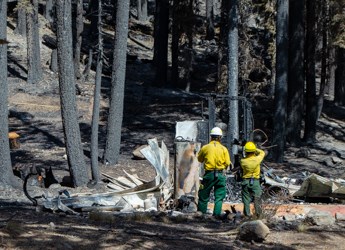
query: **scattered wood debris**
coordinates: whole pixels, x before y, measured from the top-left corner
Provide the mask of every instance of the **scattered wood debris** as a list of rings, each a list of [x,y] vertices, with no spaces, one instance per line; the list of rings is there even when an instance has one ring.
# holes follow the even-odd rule
[[[158,205],[169,201],[173,192],[173,185],[170,181],[169,168],[169,152],[163,141],[160,148],[156,139],[149,139],[148,146],[141,149],[141,152],[156,170],[156,177],[150,181],[146,181],[135,175],[130,174],[124,171],[125,176],[115,177],[102,173],[103,177],[109,182],[107,186],[111,191],[107,193],[91,194],[83,194],[67,195],[63,192],[57,197],[44,197],[43,206],[46,208],[54,211],[59,210],[69,213],[75,214],[81,211],[136,211],[143,211],[146,209],[158,211]],[[157,202],[151,202],[153,198]],[[149,208],[147,204],[151,204]]]

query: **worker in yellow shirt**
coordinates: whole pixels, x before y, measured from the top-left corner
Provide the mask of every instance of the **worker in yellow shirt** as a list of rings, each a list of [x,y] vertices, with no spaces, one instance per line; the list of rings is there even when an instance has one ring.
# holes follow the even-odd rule
[[[226,147],[222,145],[220,141],[222,137],[222,130],[218,127],[214,127],[210,133],[211,141],[207,144],[202,147],[198,154],[198,161],[204,163],[205,174],[204,174],[199,191],[198,211],[201,211],[202,213],[206,213],[209,200],[210,193],[213,187],[214,189],[214,194],[215,198],[213,214],[215,216],[221,215],[223,198],[224,200],[226,193],[226,179],[225,170],[231,163],[229,153]]]
[[[241,185],[242,185],[242,201],[244,205],[244,216],[251,216],[250,208],[250,204],[253,196],[254,198],[254,203],[255,213],[257,217],[260,217],[262,212],[261,205],[261,199],[262,191],[260,183],[260,165],[264,158],[265,154],[263,150],[257,148],[253,142],[247,142],[244,147],[245,157],[240,160],[240,164],[243,172],[242,178],[243,178]]]

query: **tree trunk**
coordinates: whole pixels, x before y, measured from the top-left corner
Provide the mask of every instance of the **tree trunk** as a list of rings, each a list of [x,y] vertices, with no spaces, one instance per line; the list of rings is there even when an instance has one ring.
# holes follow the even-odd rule
[[[171,79],[172,77],[172,85],[178,88],[179,84],[178,56],[179,54],[179,45],[180,27],[178,17],[178,12],[179,10],[178,5],[178,1],[173,1],[172,18],[172,37],[171,46],[172,74]]]
[[[294,17],[289,19],[289,55],[291,59],[289,61],[288,89],[287,110],[287,124],[286,128],[287,140],[293,145],[299,145],[301,140],[301,135],[304,106],[304,83],[305,79],[304,64],[304,0],[290,0],[290,15]]]
[[[315,32],[316,32],[316,28],[315,1],[313,0],[306,0],[307,16],[306,31],[306,115],[305,119],[304,142],[311,143],[315,141],[316,132],[317,112],[316,85],[315,72],[315,62],[316,40],[317,40]]]
[[[220,34],[218,50],[218,63],[217,88],[217,92],[224,93],[225,93],[228,88],[228,69],[227,71],[228,65],[227,66],[228,59],[228,53],[227,55],[228,47],[227,49],[228,43],[229,22],[228,24],[229,16],[229,11],[230,5],[228,1],[229,0],[222,0],[221,5],[221,17]]]
[[[17,4],[17,19],[15,33],[22,36],[26,36],[26,10],[25,12],[26,5],[24,4],[24,0],[19,0]]]
[[[52,24],[54,21],[55,13],[53,12],[55,12],[54,8],[55,2],[55,0],[47,0],[46,3],[44,13],[44,15],[49,24]]]
[[[98,34],[98,14],[97,16],[98,10],[98,4],[99,2],[103,3],[102,2],[101,0],[90,0],[89,8],[88,11],[87,16],[89,16],[90,21],[90,25],[88,34],[89,40],[90,38],[92,42],[90,43],[92,44],[97,40]]]
[[[97,184],[100,180],[100,174],[98,162],[98,156],[99,158],[98,149],[98,141],[99,123],[100,105],[101,83],[102,76],[103,56],[103,51],[102,28],[102,4],[100,0],[98,3],[98,53],[96,73],[95,81],[94,94],[93,113],[92,117],[91,149],[91,160],[92,178]]]
[[[37,83],[42,79],[43,75],[41,63],[40,50],[39,28],[38,17],[38,0],[31,0],[31,9],[27,11],[27,40],[28,70],[27,83]]]
[[[319,93],[317,100],[317,120],[318,120],[322,112],[323,105],[324,101],[324,97],[326,92],[326,85],[328,85],[329,74],[329,48],[328,36],[329,24],[329,5],[328,0],[326,0],[321,3],[322,7],[321,6],[322,10],[321,16],[324,17],[320,20],[322,20],[322,41],[321,62],[321,79]]]
[[[238,108],[238,62],[238,0],[230,0],[229,3],[230,5],[229,10],[229,22],[228,45],[228,85],[229,107],[229,115],[228,138],[228,144],[231,149],[231,155],[232,157],[238,153],[237,145],[233,145],[234,138],[239,139],[239,131]]]
[[[336,63],[337,67],[335,71],[335,90],[334,103],[337,105],[345,106],[345,49],[341,48],[337,48],[337,58]]]
[[[50,68],[51,71],[55,73],[58,73],[58,69],[57,56],[57,49],[53,49],[51,53]]]
[[[274,146],[271,151],[272,155],[271,156],[274,161],[279,163],[283,161],[284,151],[285,146],[286,114],[287,97],[288,67],[288,31],[289,9],[289,0],[278,0],[277,3],[276,36],[276,76],[275,99],[275,107],[273,121],[274,119],[273,137],[272,141]]]
[[[214,27],[214,21],[213,8],[214,4],[213,0],[206,0],[206,38],[207,40],[211,40],[213,39],[215,34]]]
[[[187,92],[190,90],[191,82],[191,76],[193,59],[193,43],[194,23],[193,0],[184,0],[182,1],[174,1],[173,10],[172,53],[172,80],[175,87],[184,88]]]
[[[167,84],[168,58],[168,46],[169,24],[169,0],[161,0],[156,3],[155,23],[154,42],[154,62],[156,70],[155,75],[155,86],[163,87]]]
[[[81,77],[80,66],[81,51],[82,41],[82,33],[84,28],[83,17],[83,0],[77,0],[76,11],[75,25],[74,38],[75,39],[73,43],[74,45],[74,51],[73,57],[74,55],[74,62],[75,76],[78,80]]]
[[[107,133],[107,137],[104,158],[104,163],[116,164],[120,153],[121,135],[121,130],[123,117],[124,93],[126,66],[127,37],[128,35],[129,7],[129,1],[117,1],[116,25],[115,30],[115,37],[113,57],[112,77],[111,84],[111,96],[110,100]]]
[[[146,21],[148,19],[147,4],[147,0],[137,0],[137,17],[139,21]]]
[[[57,22],[57,47],[58,55],[59,77],[60,98],[62,119],[64,132],[65,141],[69,167],[74,186],[85,186],[89,180],[88,173],[84,159],[83,150],[81,143],[80,131],[78,121],[78,115],[76,107],[75,82],[73,62],[72,35],[71,0],[56,0]]]
[[[0,45],[0,90],[1,88],[0,97],[0,160],[0,172],[1,170],[0,179],[0,185],[14,185],[14,177],[12,169],[10,153],[10,149],[8,135],[8,96],[7,73],[7,44],[5,43]],[[0,24],[6,24],[7,18],[7,1],[0,1]],[[5,40],[6,42],[7,36],[7,25],[0,25],[0,39]]]

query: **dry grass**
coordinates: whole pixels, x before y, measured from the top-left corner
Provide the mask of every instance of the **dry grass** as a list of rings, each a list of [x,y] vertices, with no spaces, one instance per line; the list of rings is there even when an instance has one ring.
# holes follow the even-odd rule
[[[308,225],[304,223],[301,223],[297,226],[296,231],[300,233],[306,232],[309,228],[309,226]]]

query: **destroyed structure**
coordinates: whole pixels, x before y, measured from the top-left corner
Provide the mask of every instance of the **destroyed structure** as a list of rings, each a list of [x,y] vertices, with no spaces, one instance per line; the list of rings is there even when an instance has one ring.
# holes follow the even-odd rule
[[[169,151],[164,142],[159,143],[155,138],[148,140],[148,145],[140,146],[140,152],[144,158],[150,162],[156,173],[155,178],[149,181],[143,180],[136,175],[129,174],[124,170],[124,176],[116,178],[103,173],[103,177],[110,183],[106,184],[110,192],[95,194],[81,194],[71,195],[67,192],[59,192],[58,196],[51,196],[46,193],[41,196],[41,203],[46,209],[74,213],[97,210],[108,211],[165,211],[178,210],[182,212],[197,212],[198,192],[203,169],[201,165],[197,160],[197,154],[201,147],[209,141],[209,128],[216,125],[227,131],[223,139],[225,144],[230,148],[234,147],[233,139],[228,129],[230,124],[216,123],[215,109],[217,98],[222,100],[227,97],[208,96],[209,120],[191,121],[181,121],[176,123],[176,130],[174,146],[174,164],[173,173],[169,169]],[[263,185],[263,195],[264,203],[299,202],[314,198],[327,198],[345,200],[345,180],[332,180],[313,174],[302,174],[296,178],[281,178],[274,173],[274,169],[270,169],[264,164],[265,181]],[[241,139],[246,140],[252,139],[253,124],[250,103],[244,98],[239,98],[241,105],[240,123]],[[241,203],[241,190],[240,183],[236,182],[234,173],[230,171],[227,174],[227,194],[223,204],[235,204]],[[210,203],[212,207],[212,194]]]

